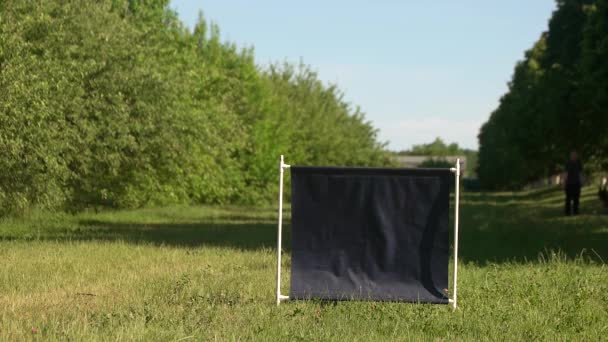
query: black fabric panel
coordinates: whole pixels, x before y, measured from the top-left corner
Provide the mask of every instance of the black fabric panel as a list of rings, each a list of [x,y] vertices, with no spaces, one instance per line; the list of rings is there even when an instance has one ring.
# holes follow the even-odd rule
[[[449,303],[444,291],[447,287],[448,269],[448,250],[449,190],[452,173],[446,169],[347,168],[291,166],[292,202],[292,245],[290,298],[295,299],[317,298],[335,300],[359,299],[441,303]]]

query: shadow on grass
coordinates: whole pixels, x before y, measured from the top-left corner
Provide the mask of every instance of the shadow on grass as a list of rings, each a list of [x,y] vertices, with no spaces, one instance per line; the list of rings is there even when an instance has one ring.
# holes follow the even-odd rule
[[[567,217],[562,215],[562,193],[558,188],[524,193],[463,194],[461,211],[459,260],[481,264],[513,262],[539,262],[541,254],[559,251],[564,258],[573,259],[583,254],[589,258],[602,263],[608,262],[608,217],[594,214],[593,209],[597,204],[590,189],[585,192],[581,216]],[[20,231],[0,231],[0,240],[99,241],[122,241],[135,244],[150,244],[160,246],[195,247],[223,247],[247,250],[276,249],[276,215],[273,209],[237,208],[204,209],[192,208],[183,210],[157,209],[147,209],[140,212],[129,212],[119,213],[106,219],[103,215],[77,219],[68,225],[62,221],[56,224],[49,223],[44,220]],[[291,244],[289,216],[285,216],[283,235],[283,246],[288,252]]]
[[[226,247],[247,250],[265,248],[276,248],[276,224],[260,223],[249,217],[244,217],[246,222],[230,223],[203,222],[197,223],[153,223],[149,224],[109,222],[97,220],[79,220],[79,227],[66,233],[64,239],[83,241],[123,241],[127,243],[185,247]],[[283,230],[283,247],[288,250],[290,238],[289,228],[286,224]],[[61,236],[49,236],[48,239],[62,240]]]
[[[0,223],[0,241],[39,241],[72,242],[88,241],[95,242],[119,242],[160,246],[191,247],[222,247],[247,250],[276,248],[277,223],[273,217],[277,213],[260,208],[239,208],[189,207],[184,210],[168,208],[147,209],[67,216],[61,214],[58,219],[52,213],[31,219],[26,218],[9,222]],[[290,243],[289,219],[287,215],[283,227],[283,248],[289,251]]]
[[[466,194],[461,208],[460,239],[459,253],[461,260],[480,264],[512,262],[537,262],[551,252],[559,252],[563,258],[571,260],[580,257],[602,263],[608,262],[608,217],[596,214],[597,201],[587,193],[581,205],[581,215],[573,216],[564,216],[561,192],[547,191],[532,197],[526,196],[501,196],[496,200],[489,196],[482,200],[477,196],[472,201]]]

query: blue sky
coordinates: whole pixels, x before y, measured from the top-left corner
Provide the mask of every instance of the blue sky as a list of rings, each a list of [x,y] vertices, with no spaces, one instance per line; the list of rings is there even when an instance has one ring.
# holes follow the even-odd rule
[[[223,0],[211,1],[171,0],[171,7],[177,11],[182,21],[192,28],[201,9],[206,18],[217,23],[224,39],[232,41],[241,46],[254,46],[257,64],[263,65],[278,61],[303,62],[311,66],[325,82],[336,83],[344,92],[347,101],[362,108],[367,117],[380,132],[380,140],[389,142],[391,150],[407,149],[413,144],[428,143],[438,136],[469,148],[477,148],[477,130],[497,105],[500,97],[506,91],[515,63],[547,27],[548,20],[555,7],[554,0],[510,0],[506,1],[460,0],[413,1],[405,0],[296,1],[260,0]]]

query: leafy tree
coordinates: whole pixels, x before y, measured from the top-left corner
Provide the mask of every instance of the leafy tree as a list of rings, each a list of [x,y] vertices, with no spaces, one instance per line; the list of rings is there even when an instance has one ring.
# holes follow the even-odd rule
[[[607,166],[606,139],[605,129],[608,122],[605,103],[608,75],[604,66],[606,34],[606,0],[559,0],[555,11],[550,19],[548,29],[525,55],[524,60],[517,63],[508,91],[501,99],[499,106],[491,115],[487,123],[482,126],[479,135],[479,175],[482,185],[487,188],[519,188],[531,181],[560,171],[569,150],[576,148],[585,160],[588,170]]]
[[[77,210],[87,207],[134,207],[175,203],[257,203],[274,199],[276,191],[277,156],[285,153],[294,164],[386,165],[391,163],[383,144],[378,142],[376,132],[359,109],[345,102],[337,86],[323,84],[309,67],[285,64],[263,69],[255,64],[253,48],[238,48],[234,43],[222,41],[219,27],[201,16],[191,33],[168,7],[168,0],[116,0],[60,2],[45,0],[34,2],[0,1],[0,114],[0,214],[14,213],[33,207],[58,208]]]

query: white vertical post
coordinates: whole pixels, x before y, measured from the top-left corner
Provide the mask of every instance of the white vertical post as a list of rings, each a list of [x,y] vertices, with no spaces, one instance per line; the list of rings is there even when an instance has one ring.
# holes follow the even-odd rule
[[[276,288],[276,301],[277,307],[280,303],[281,299],[281,295],[280,293],[281,289],[280,285],[281,281],[281,262],[282,240],[282,229],[283,199],[283,182],[284,170],[283,166],[284,162],[284,157],[282,154],[280,157],[279,170],[280,173],[279,178],[279,195],[278,216],[277,239],[277,265]]]
[[[457,159],[456,163],[455,174],[455,209],[454,222],[454,254],[453,287],[453,296],[452,305],[455,310],[457,306],[457,274],[458,260],[458,256],[459,218],[459,189],[460,167],[460,159]]]

